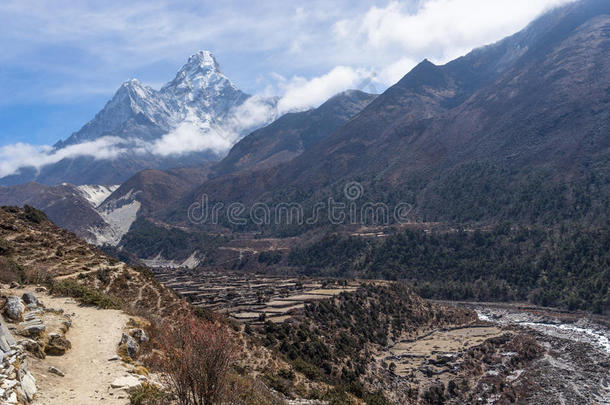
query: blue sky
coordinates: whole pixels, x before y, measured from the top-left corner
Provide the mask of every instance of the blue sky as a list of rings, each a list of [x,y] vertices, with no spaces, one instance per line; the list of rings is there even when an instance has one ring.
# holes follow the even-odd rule
[[[48,145],[67,137],[95,115],[123,81],[134,77],[156,88],[169,81],[190,55],[200,49],[212,50],[225,73],[241,89],[251,94],[272,94],[286,97],[296,109],[314,106],[343,88],[354,87],[370,76],[376,89],[382,91],[405,74],[418,62],[426,57],[436,63],[443,63],[468,52],[472,48],[496,41],[520,29],[543,11],[571,0],[441,0],[373,1],[348,0],[326,1],[171,1],[167,0],[121,1],[3,0],[0,6],[0,148],[16,144]]]

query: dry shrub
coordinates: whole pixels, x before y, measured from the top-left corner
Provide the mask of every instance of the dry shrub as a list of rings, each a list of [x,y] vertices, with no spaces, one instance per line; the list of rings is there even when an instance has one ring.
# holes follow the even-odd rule
[[[236,347],[230,334],[226,327],[220,323],[203,321],[189,314],[180,318],[171,324],[166,323],[160,332],[161,353],[159,366],[166,380],[166,385],[181,405],[208,405],[222,403],[226,401],[229,395],[229,374],[233,363]]]
[[[50,284],[52,280],[52,277],[47,267],[42,266],[33,266],[35,267],[25,269],[25,282],[29,284],[34,284],[38,285],[45,284]]]
[[[10,258],[0,256],[0,282],[5,283],[18,282],[22,282],[25,277],[25,272],[23,268]]]
[[[236,405],[283,405],[287,403],[281,399],[275,394],[264,384],[259,380],[246,375],[234,374],[230,376],[230,396],[227,402]]]

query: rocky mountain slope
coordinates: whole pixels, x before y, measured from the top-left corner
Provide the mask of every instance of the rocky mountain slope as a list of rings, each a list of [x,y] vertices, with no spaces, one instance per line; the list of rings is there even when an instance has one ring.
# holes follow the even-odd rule
[[[244,170],[252,170],[268,168],[291,160],[331,134],[355,116],[377,96],[354,90],[348,90],[334,96],[317,108],[303,112],[287,113],[269,125],[251,133],[232,147],[227,156],[213,166],[213,175],[217,176]]]
[[[0,187],[0,201],[2,205],[14,205],[18,206],[29,205],[44,211],[53,221],[63,228],[71,230],[79,234],[79,236],[88,239],[94,238],[91,229],[107,229],[107,224],[96,210],[97,205],[117,187],[91,186],[78,187],[68,184],[62,184],[54,186],[48,186],[37,183],[28,183],[23,185],[4,187]]]
[[[146,270],[132,268],[105,254],[95,247],[83,241],[73,234],[56,226],[40,211],[27,206],[26,208],[4,207],[0,209],[0,237],[2,241],[1,278],[3,282],[19,281],[24,282],[50,282],[77,281],[89,288],[93,288],[117,299],[127,307],[143,309],[152,313],[165,314],[180,309],[183,304],[175,295],[155,281]]]
[[[498,43],[479,49],[441,67],[425,60],[371,103],[356,117],[331,135],[288,163],[270,169],[212,179],[184,198],[177,211],[183,211],[203,194],[216,201],[270,202],[282,198],[311,205],[313,196],[339,194],[346,182],[356,179],[363,184],[368,201],[395,203],[402,200],[415,206],[414,217],[418,219],[455,222],[511,220],[531,222],[584,219],[595,222],[607,217],[610,116],[609,97],[610,67],[606,55],[609,49],[610,3],[600,0],[583,0],[552,11],[532,23],[524,30]]]

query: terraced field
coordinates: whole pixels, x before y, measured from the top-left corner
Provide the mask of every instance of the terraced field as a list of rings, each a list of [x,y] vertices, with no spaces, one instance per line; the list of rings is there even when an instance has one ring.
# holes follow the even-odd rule
[[[282,322],[290,317],[290,315],[303,309],[306,302],[325,299],[341,293],[355,291],[359,283],[355,281],[348,282],[332,280],[275,277],[252,274],[204,272],[185,269],[157,269],[156,274],[157,279],[196,306],[202,308],[227,314],[237,320],[247,322],[261,322],[266,319],[275,322]]]

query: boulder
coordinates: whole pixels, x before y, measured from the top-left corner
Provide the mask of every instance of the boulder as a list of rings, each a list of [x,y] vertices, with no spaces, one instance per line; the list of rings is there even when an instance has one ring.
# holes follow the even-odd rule
[[[10,319],[14,321],[19,321],[23,320],[23,316],[25,308],[19,297],[15,296],[9,296],[6,301],[4,309],[6,316]]]
[[[48,355],[59,356],[65,354],[66,351],[71,348],[71,343],[67,339],[62,336],[58,334],[52,334],[49,338],[49,340],[45,348],[45,353]]]
[[[128,356],[134,359],[139,349],[139,346],[135,339],[127,334],[123,333],[121,338],[120,345],[125,347],[127,352]]]
[[[27,305],[31,304],[36,305],[37,303],[37,299],[35,295],[31,292],[27,292],[23,294],[22,297],[23,302]]]

